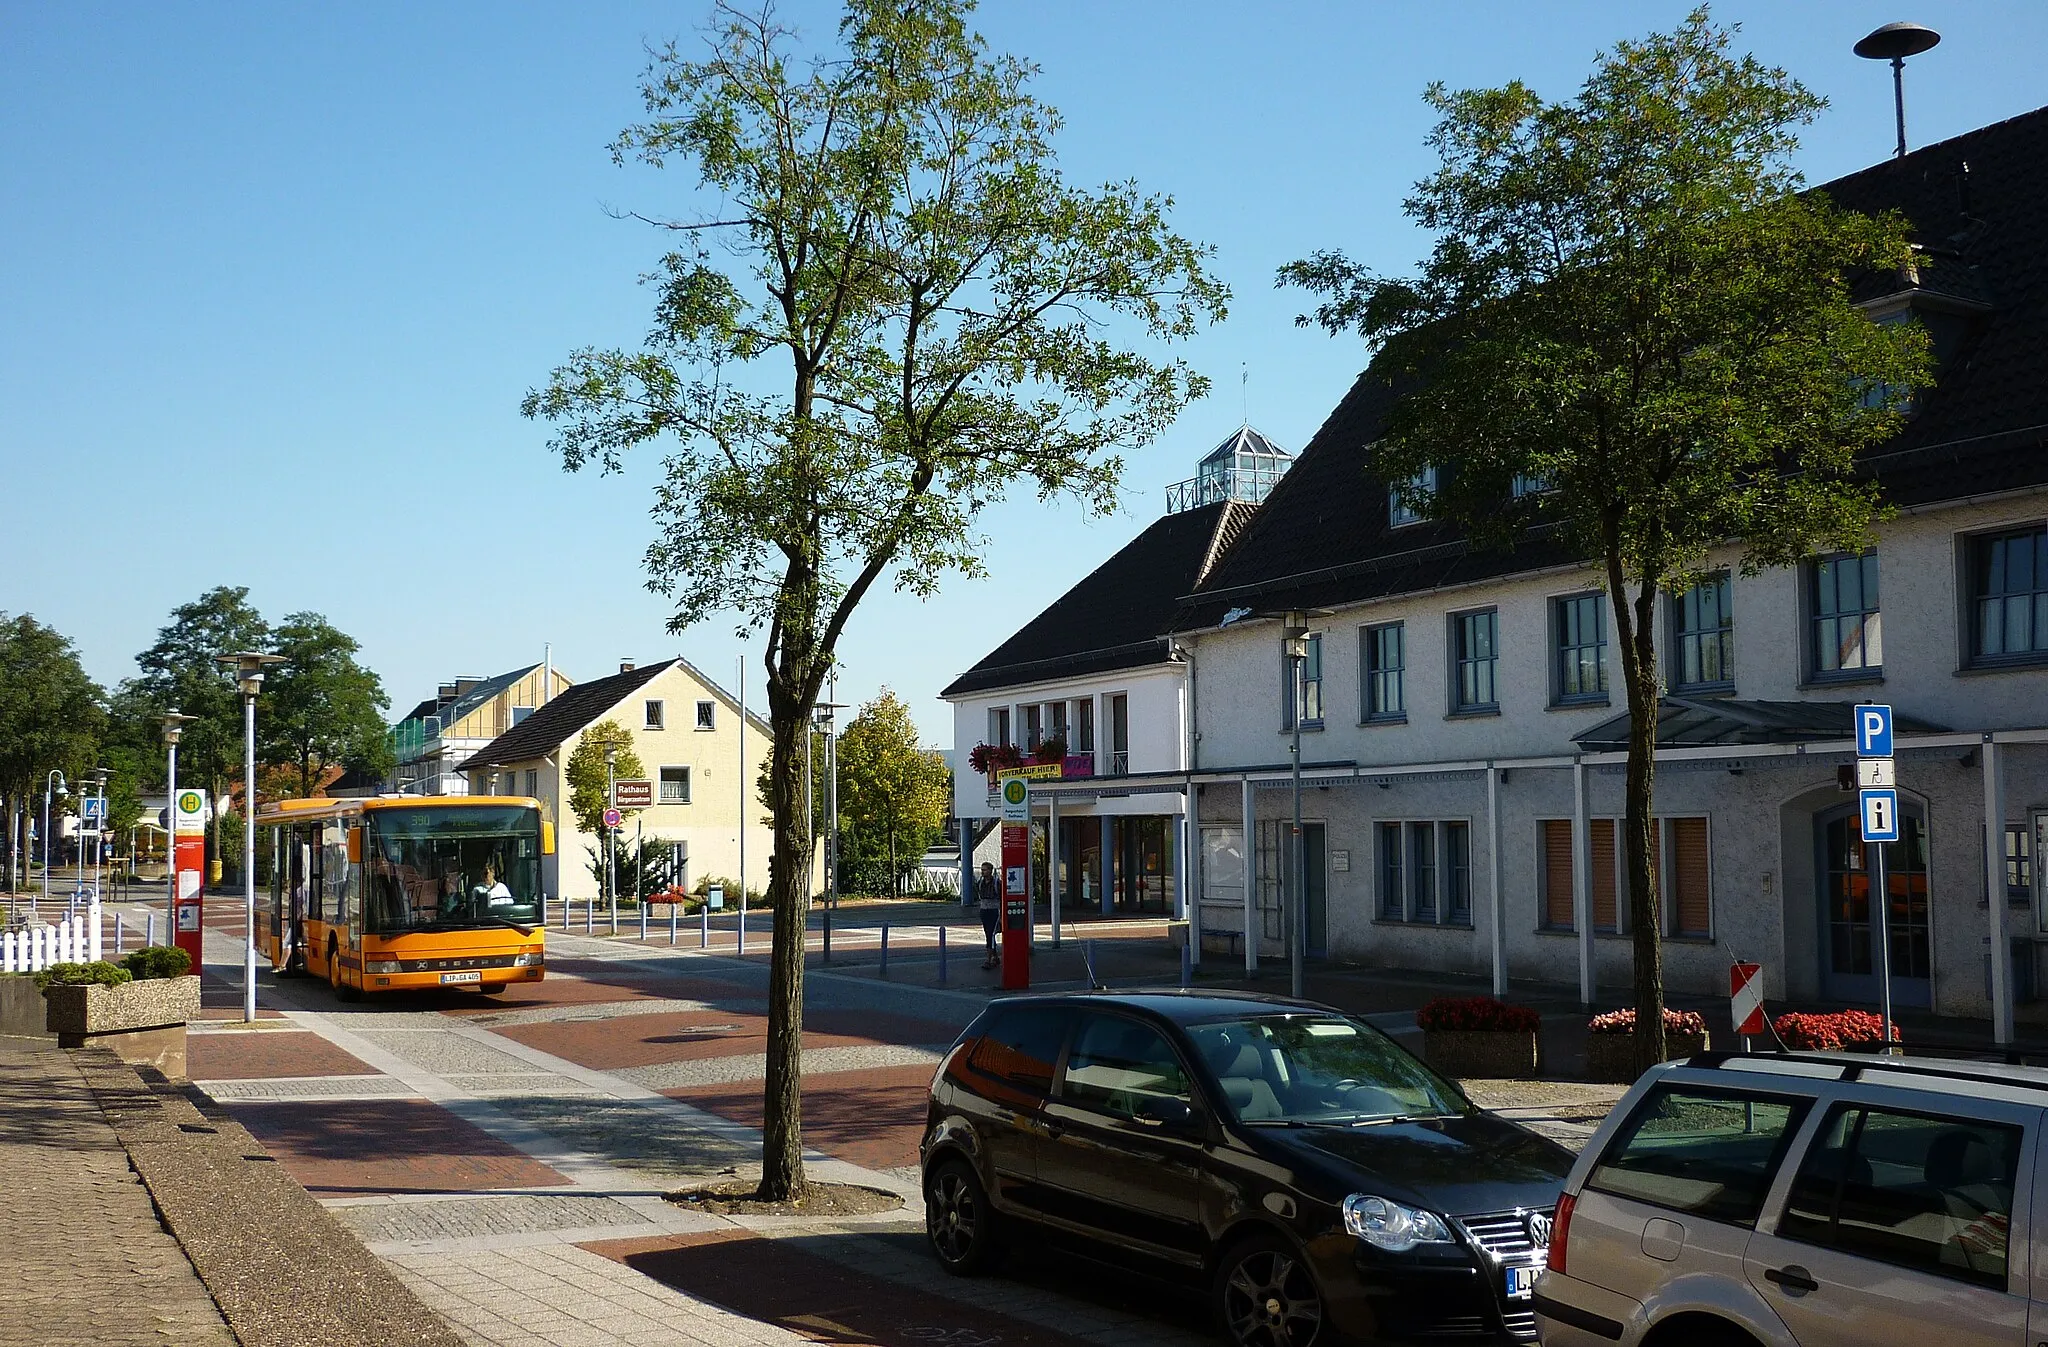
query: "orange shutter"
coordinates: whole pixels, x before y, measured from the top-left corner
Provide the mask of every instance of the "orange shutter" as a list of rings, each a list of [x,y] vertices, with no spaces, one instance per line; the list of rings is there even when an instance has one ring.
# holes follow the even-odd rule
[[[1545,925],[1553,929],[1570,930],[1574,927],[1573,886],[1572,823],[1568,820],[1544,820],[1542,826],[1545,873]]]
[[[1707,819],[1701,818],[1678,818],[1670,821],[1674,906],[1672,935],[1703,937],[1711,934]]]
[[[1610,931],[1618,930],[1616,899],[1616,826],[1612,819],[1595,819],[1590,821],[1591,837],[1590,881],[1594,929]]]

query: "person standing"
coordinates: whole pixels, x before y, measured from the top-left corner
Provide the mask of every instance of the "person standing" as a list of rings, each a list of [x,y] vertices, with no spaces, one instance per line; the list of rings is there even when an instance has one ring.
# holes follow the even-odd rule
[[[983,862],[976,884],[978,905],[985,937],[986,956],[981,968],[986,970],[996,967],[999,961],[996,942],[1001,906],[1001,886],[991,863]]]

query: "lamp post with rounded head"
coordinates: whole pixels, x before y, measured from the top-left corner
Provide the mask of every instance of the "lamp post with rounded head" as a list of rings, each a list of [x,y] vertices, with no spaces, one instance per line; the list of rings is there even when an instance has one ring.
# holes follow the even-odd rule
[[[52,860],[53,837],[51,828],[52,798],[56,788],[68,788],[62,770],[52,769],[46,776],[46,786],[43,816],[43,835],[45,864],[43,878],[43,898],[45,903],[49,903]]]
[[[284,661],[282,656],[246,651],[216,656],[216,662],[232,668],[243,701],[245,737],[245,779],[243,804],[245,916],[244,989],[244,1022],[256,1021],[256,987],[255,808],[256,802],[255,709],[267,666]]]
[[[106,799],[106,785],[112,769],[101,766],[93,769],[95,792],[98,803],[97,816],[95,820],[94,840],[93,895],[99,897],[105,854],[105,841],[107,820]],[[81,853],[81,872],[83,868],[83,857]]]
[[[610,921],[615,934],[616,927],[615,868],[615,843],[616,831],[608,820],[603,820],[606,839],[606,859],[604,893]],[[607,788],[604,811],[608,813],[616,807],[615,772],[616,744],[606,743],[604,753],[607,776]]]
[[[1912,22],[1896,22],[1883,25],[1857,42],[1852,51],[1861,58],[1890,61],[1894,78],[1897,137],[1895,157],[1903,157],[1907,152],[1903,90],[1903,69],[1905,58],[1927,51],[1940,42],[1940,34],[1932,29]]]
[[[177,879],[176,858],[178,810],[177,799],[177,750],[184,726],[198,718],[182,714],[174,706],[162,716],[163,735],[167,750],[167,802],[166,819],[168,840],[166,846],[168,905],[166,910],[167,932],[174,936],[177,898]]]

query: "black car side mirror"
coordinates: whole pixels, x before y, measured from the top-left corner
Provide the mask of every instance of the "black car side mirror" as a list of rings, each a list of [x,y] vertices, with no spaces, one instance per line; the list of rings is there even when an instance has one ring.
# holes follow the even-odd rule
[[[1171,1097],[1155,1096],[1144,1100],[1137,1110],[1136,1116],[1141,1121],[1171,1132],[1186,1133],[1200,1130],[1201,1116],[1188,1100]]]

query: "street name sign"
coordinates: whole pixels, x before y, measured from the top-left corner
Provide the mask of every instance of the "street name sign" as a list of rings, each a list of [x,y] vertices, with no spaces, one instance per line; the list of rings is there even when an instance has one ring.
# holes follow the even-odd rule
[[[1895,788],[1874,788],[1860,790],[1859,797],[1862,840],[1868,843],[1887,843],[1899,841],[1900,836],[1897,792]]]

